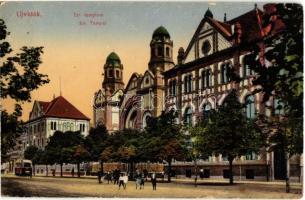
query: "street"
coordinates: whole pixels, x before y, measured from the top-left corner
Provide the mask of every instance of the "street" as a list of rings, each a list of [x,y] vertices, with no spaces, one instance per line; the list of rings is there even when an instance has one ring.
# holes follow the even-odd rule
[[[13,175],[2,176],[1,189],[2,189],[1,196],[38,197],[130,197],[173,198],[259,198],[271,198],[296,199],[302,197],[301,191],[302,186],[299,184],[293,184],[291,187],[291,193],[285,193],[285,186],[284,182],[237,182],[233,185],[228,185],[227,182],[222,181],[200,180],[198,186],[194,187],[192,180],[188,179],[174,179],[172,183],[158,183],[156,192],[152,190],[151,182],[146,182],[144,190],[135,190],[135,182],[131,181],[128,182],[126,190],[122,189],[119,190],[117,185],[104,183],[98,184],[96,178],[77,178],[41,177],[33,177],[32,179],[27,177],[17,177]]]

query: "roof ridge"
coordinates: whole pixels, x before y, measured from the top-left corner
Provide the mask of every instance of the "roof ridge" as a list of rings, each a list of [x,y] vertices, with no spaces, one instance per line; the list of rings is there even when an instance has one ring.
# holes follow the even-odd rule
[[[227,21],[227,23],[231,23],[230,24],[234,22],[236,20],[242,18],[247,15],[253,12],[257,12],[255,11],[259,10],[257,11],[263,13],[263,11],[258,8],[256,9],[249,10],[248,12],[247,12],[234,18],[232,18],[232,19]]]
[[[48,106],[46,110],[45,114],[47,114],[55,104],[57,101],[59,97],[57,97],[51,101]]]

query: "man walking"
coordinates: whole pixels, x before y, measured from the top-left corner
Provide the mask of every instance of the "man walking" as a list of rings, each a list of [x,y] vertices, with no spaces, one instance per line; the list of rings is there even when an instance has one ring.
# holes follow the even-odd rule
[[[122,185],[125,190],[124,183],[124,178],[122,173],[119,178],[119,190]]]
[[[99,168],[98,175],[98,179],[99,185],[101,183],[102,173],[101,175],[101,170]]]
[[[153,190],[156,190],[156,185],[157,181],[156,178],[156,174],[154,171],[151,176],[151,180],[153,188]]]

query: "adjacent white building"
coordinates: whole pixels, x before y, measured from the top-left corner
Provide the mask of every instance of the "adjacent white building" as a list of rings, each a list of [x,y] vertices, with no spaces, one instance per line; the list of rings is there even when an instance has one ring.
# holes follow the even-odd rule
[[[25,127],[24,135],[22,143],[23,150],[25,150],[27,146],[33,145],[39,148],[44,149],[48,142],[49,137],[53,135],[55,131],[60,131],[64,132],[69,131],[80,131],[86,137],[89,133],[89,123],[90,119],[87,117],[67,100],[62,96],[58,97],[49,102],[37,101],[34,102],[32,110],[29,116],[29,120],[26,122]]]

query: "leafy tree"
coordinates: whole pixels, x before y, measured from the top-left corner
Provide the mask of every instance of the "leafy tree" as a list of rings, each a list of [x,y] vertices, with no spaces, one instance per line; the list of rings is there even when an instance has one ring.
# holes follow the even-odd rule
[[[100,160],[103,162],[111,161],[111,158],[115,157],[113,155],[113,153],[114,151],[112,146],[110,146],[106,147],[101,153],[100,156]]]
[[[39,163],[38,159],[37,155],[36,155],[39,149],[35,146],[34,146],[30,145],[32,146],[27,147],[25,151],[24,152],[24,158],[32,161],[34,174],[35,176],[35,165],[37,164],[37,160]]]
[[[125,129],[123,130],[117,131],[110,135],[109,136],[105,143],[106,147],[107,146],[104,150],[100,155],[101,160],[105,161],[103,162],[109,161],[126,162],[128,163],[130,167],[129,167],[131,176],[133,175],[134,167],[134,163],[141,161],[145,161],[144,160],[141,156],[142,156],[142,152],[141,145],[143,142],[144,138],[142,132],[139,131],[135,129]]]
[[[102,172],[103,174],[103,161],[104,161],[100,156],[103,151],[106,147],[106,141],[109,135],[107,130],[105,126],[103,125],[99,125],[95,128],[90,129],[89,134],[85,139],[85,148],[88,149],[89,152],[91,156],[91,160],[94,161],[100,161],[101,165]]]
[[[18,138],[22,132],[22,122],[18,120],[19,114],[15,112],[12,114],[7,113],[6,111],[2,111],[1,114],[1,163],[5,162],[9,159],[8,154],[8,153],[16,144],[16,138]]]
[[[235,90],[232,90],[228,95],[225,100],[224,104],[220,106],[217,110],[211,113],[208,123],[205,123],[203,127],[197,129],[198,132],[193,132],[197,137],[197,144],[200,145],[196,148],[203,154],[210,153],[210,155],[214,154],[215,155],[221,154],[228,157],[229,164],[230,178],[230,184],[233,184],[233,160],[237,157],[253,152],[258,152],[260,147],[264,145],[265,140],[264,136],[260,131],[256,124],[252,121],[247,119],[243,111],[243,106],[238,100],[237,94]]]
[[[64,133],[59,131],[57,131],[49,138],[50,140],[47,146],[46,145],[46,149],[50,157],[50,160],[54,160],[56,164],[60,164],[61,170],[61,176],[63,176],[62,172],[62,168],[64,163],[68,163],[73,161],[73,156],[75,152],[75,149],[78,145],[83,144],[84,140],[83,136],[81,135],[79,131],[73,132],[69,131]]]
[[[161,161],[165,160],[168,164],[168,182],[172,181],[171,180],[171,164],[173,159],[184,159],[186,156],[185,142],[185,138],[181,130],[181,125],[176,123],[177,116],[177,112],[172,110],[167,112],[163,112],[159,117],[149,119],[147,124],[145,137],[146,142],[143,147],[145,154],[146,159],[153,161]]]
[[[7,30],[4,20],[0,18],[0,57],[2,62],[0,64],[0,83],[1,91],[0,95],[2,99],[9,98],[16,101],[14,113],[10,114],[5,111],[2,111],[1,122],[2,129],[1,134],[1,161],[4,162],[7,160],[7,152],[14,148],[16,142],[22,131],[22,123],[18,119],[22,114],[22,109],[20,104],[24,102],[29,102],[31,99],[31,93],[32,91],[49,82],[48,76],[43,74],[38,73],[38,68],[41,63],[41,55],[43,52],[43,47],[27,47],[25,46],[21,48],[19,53],[12,55],[13,50],[10,45],[6,40],[10,33]]]
[[[256,77],[253,81],[254,85],[259,86],[255,92],[262,92],[264,95],[264,102],[268,100],[273,96],[281,101],[285,108],[285,116],[281,121],[278,127],[278,131],[275,132],[271,139],[273,144],[275,141],[278,145],[285,145],[283,148],[286,153],[286,159],[288,164],[290,156],[303,153],[303,148],[302,144],[303,138],[302,134],[303,130],[303,52],[303,9],[301,4],[286,3],[288,4],[279,3],[279,4],[268,5],[269,7],[264,14],[262,26],[265,34],[263,41],[263,45],[256,46],[248,57],[247,61],[251,69],[256,72]],[[289,192],[289,172],[287,169],[287,192]],[[265,60],[262,63],[262,57]],[[263,57],[261,52],[264,51]],[[280,28],[282,24],[282,30]]]
[[[78,177],[80,177],[80,163],[89,159],[90,155],[88,151],[82,146],[84,145],[77,145],[75,148],[72,158],[74,163],[75,162],[77,165],[78,173]]]

